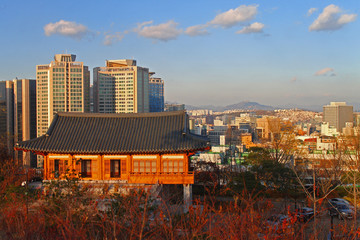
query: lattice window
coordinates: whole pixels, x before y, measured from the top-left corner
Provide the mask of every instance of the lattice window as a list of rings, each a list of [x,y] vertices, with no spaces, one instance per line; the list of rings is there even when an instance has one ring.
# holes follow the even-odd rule
[[[133,160],[133,170],[134,172],[145,173],[156,173],[157,161],[155,160]]]
[[[176,172],[184,172],[184,161],[182,160],[163,160],[163,172],[169,172],[167,173]]]

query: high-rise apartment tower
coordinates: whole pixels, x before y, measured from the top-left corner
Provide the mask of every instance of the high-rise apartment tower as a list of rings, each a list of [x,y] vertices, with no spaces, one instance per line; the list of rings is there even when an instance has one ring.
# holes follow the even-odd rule
[[[43,135],[47,132],[48,128],[52,121],[53,117],[56,112],[90,112],[90,73],[87,66],[83,66],[83,62],[75,62],[76,55],[70,54],[56,54],[52,63],[45,65],[36,65],[37,85],[37,136]]]
[[[149,112],[149,69],[137,66],[135,60],[122,59],[124,60],[110,60],[106,61],[106,67],[98,67],[94,68],[93,73],[94,83],[93,87],[94,107],[94,112],[107,113],[140,113]]]
[[[345,126],[347,121],[348,122],[353,122],[353,106],[346,105],[346,102],[331,102],[330,105],[323,106],[323,120],[324,122],[328,122],[330,127],[335,127],[339,133],[340,133]]]

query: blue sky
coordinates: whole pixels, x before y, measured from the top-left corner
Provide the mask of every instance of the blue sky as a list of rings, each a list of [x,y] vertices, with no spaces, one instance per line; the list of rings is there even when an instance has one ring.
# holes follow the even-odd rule
[[[273,0],[251,1],[214,1],[210,0],[184,1],[143,0],[133,1],[40,1],[0,0],[1,55],[0,60],[0,80],[9,80],[15,78],[35,78],[35,65],[49,63],[57,53],[72,53],[77,55],[77,60],[83,62],[91,68],[104,65],[106,59],[136,59],[139,66],[147,67],[165,80],[165,97],[167,101],[196,105],[225,105],[247,100],[275,106],[297,105],[302,106],[323,105],[331,101],[347,101],[358,110],[360,102],[359,94],[360,86],[360,26],[359,22],[360,4],[358,0],[337,1]]]

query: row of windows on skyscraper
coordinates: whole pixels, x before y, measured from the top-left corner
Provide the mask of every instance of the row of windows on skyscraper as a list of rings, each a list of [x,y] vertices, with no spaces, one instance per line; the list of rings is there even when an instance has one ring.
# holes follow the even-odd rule
[[[106,60],[106,67],[94,67],[93,72],[93,87],[90,89],[90,70],[80,62],[75,62],[76,55],[68,54],[57,54],[50,64],[36,66],[36,80],[25,79],[0,82],[0,134],[4,137],[11,152],[15,142],[31,139],[45,134],[52,121],[55,112],[88,112],[92,111],[100,113],[129,113],[160,112],[164,111],[164,83],[162,79],[152,77],[154,73],[147,68],[137,66],[135,60]],[[33,167],[37,164],[30,156],[13,156],[25,165]]]

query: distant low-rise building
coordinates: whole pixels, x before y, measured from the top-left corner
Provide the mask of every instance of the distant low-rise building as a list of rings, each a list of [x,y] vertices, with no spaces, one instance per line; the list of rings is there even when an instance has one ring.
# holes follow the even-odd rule
[[[251,147],[257,146],[256,145],[255,143],[254,145],[252,138],[252,134],[250,133],[241,133],[240,138],[241,136],[241,143],[243,146],[244,144],[246,148],[249,149]]]
[[[221,136],[225,136],[227,132],[228,128],[228,127],[223,125],[221,126],[214,126],[210,129],[208,131],[208,136],[210,140],[212,146],[219,145],[220,145],[220,140]]]
[[[258,137],[265,140],[271,140],[274,136],[274,134],[278,134],[280,131],[281,126],[280,125],[280,120],[279,118],[266,116],[267,117],[258,118],[256,121],[256,129]]]
[[[173,111],[180,111],[185,110],[185,104],[170,104],[166,103],[165,106],[165,110],[166,112]]]
[[[188,113],[190,116],[197,116],[212,115],[213,113],[213,111],[211,110],[205,109],[202,109],[198,110],[189,110]]]
[[[326,153],[326,151],[334,151],[336,148],[336,139],[335,137],[325,136],[320,137],[322,138],[317,138],[317,150],[325,151],[323,152]]]
[[[354,126],[353,122],[347,122],[345,125],[345,126],[342,130],[343,135],[346,136],[354,136]]]
[[[332,126],[331,127],[329,122],[323,122],[321,125],[321,135],[326,136],[338,136],[340,134],[337,130],[336,127]]]

